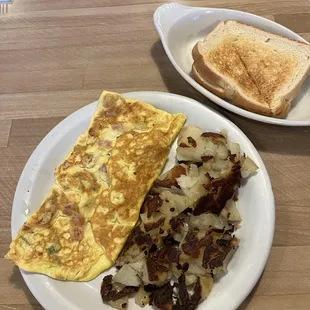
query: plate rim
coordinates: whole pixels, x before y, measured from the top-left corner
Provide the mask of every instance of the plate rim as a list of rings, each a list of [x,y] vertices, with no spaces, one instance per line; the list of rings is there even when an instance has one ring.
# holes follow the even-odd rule
[[[233,113],[252,120],[269,124],[276,125],[293,127],[310,126],[310,120],[291,120],[275,118],[262,115],[240,108],[219,97],[200,85],[189,75],[184,72],[175,60],[168,46],[164,30],[160,22],[160,16],[167,8],[174,7],[182,8],[185,12],[178,17],[180,18],[190,14],[195,11],[210,11],[233,12],[254,18],[268,24],[275,25],[275,26],[293,34],[298,37],[300,41],[310,44],[310,43],[293,31],[286,27],[273,21],[267,19],[261,16],[250,13],[237,10],[219,8],[199,7],[183,5],[178,3],[166,3],[158,7],[153,14],[153,19],[154,25],[166,53],[170,61],[179,74],[185,79],[187,83],[193,87],[203,95],[214,103],[227,110]],[[168,34],[172,27],[171,25],[170,28],[166,29],[166,34]],[[175,25],[176,21],[172,24]]]
[[[275,224],[275,202],[269,175],[262,159],[254,145],[238,126],[217,111],[209,107],[202,104],[197,100],[184,96],[167,92],[149,91],[137,91],[133,92],[122,93],[123,96],[134,99],[139,99],[139,96],[148,95],[170,97],[178,98],[182,100],[188,101],[197,106],[201,106],[220,117],[230,126],[236,130],[245,140],[257,157],[259,167],[266,185],[268,200],[267,200],[271,207],[269,214],[270,218],[270,233],[268,236],[268,240],[264,246],[265,252],[260,261],[255,275],[251,279],[243,293],[239,295],[237,302],[231,302],[234,304],[232,309],[236,308],[243,302],[253,289],[263,272],[270,254],[271,249],[274,236]],[[68,122],[71,117],[76,113],[77,114],[84,110],[89,109],[91,105],[95,105],[98,101],[94,101],[75,111],[68,115],[48,132],[36,147],[28,159],[19,178],[14,195],[12,206],[11,225],[11,232],[12,240],[16,232],[13,228],[14,215],[17,211],[15,206],[18,199],[18,194],[21,190],[21,183],[26,171],[32,164],[31,160],[41,148],[45,140],[62,124]],[[31,274],[26,272],[19,268],[22,276],[27,286],[33,295],[41,305],[46,309],[52,309],[47,305],[42,296],[37,293],[34,285],[28,275]]]

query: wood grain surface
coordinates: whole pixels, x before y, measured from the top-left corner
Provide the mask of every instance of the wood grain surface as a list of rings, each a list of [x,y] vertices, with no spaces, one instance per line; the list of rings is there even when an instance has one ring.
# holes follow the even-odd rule
[[[97,99],[103,89],[120,92],[142,90],[167,91],[192,97],[210,106],[215,106],[192,88],[180,77],[167,58],[154,28],[152,17],[154,11],[163,1],[155,0],[13,0],[13,4],[9,6],[8,13],[0,16],[0,229],[0,258],[7,252],[11,238],[10,231],[11,207],[14,193],[19,177],[26,162],[40,140],[62,119],[79,108]],[[310,128],[286,128],[262,124],[242,118],[216,107],[241,128],[252,141],[261,154],[270,175],[276,200],[276,231],[270,257],[262,277],[250,295],[241,306],[242,310],[310,309]],[[237,9],[264,16],[288,27],[310,41],[310,0],[223,0],[201,1],[179,1],[188,5]],[[18,269],[4,259],[0,259],[0,309],[42,309],[25,284]]]

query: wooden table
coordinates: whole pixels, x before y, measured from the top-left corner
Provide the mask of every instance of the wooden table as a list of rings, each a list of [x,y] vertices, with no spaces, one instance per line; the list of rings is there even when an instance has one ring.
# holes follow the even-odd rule
[[[62,119],[79,108],[97,99],[103,89],[120,92],[143,90],[167,91],[192,97],[214,107],[211,103],[192,88],[180,77],[167,58],[153,26],[152,16],[154,11],[163,1],[157,0],[18,0],[14,0],[6,15],[0,15],[0,202],[1,214],[0,257],[6,253],[11,239],[10,229],[11,206],[16,185],[24,165],[40,140]],[[286,128],[257,123],[226,112],[227,116],[247,134],[261,154],[270,175],[276,200],[276,231],[270,257],[262,278],[240,309],[310,309],[310,128]],[[198,6],[222,7],[246,11],[267,17],[290,28],[310,41],[310,0],[214,0],[210,1],[182,1],[182,3]],[[0,258],[0,309],[42,309],[25,285],[18,269],[5,260]]]

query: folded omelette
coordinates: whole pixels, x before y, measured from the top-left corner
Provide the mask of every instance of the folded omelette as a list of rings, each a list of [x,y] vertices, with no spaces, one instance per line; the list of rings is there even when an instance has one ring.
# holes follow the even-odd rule
[[[42,273],[56,279],[78,281],[89,281],[103,271],[113,265],[128,236],[138,220],[141,205],[154,180],[158,177],[166,161],[170,145],[186,120],[184,114],[172,114],[155,108],[147,103],[126,99],[119,94],[103,91],[88,128],[78,139],[72,150],[60,166],[55,169],[55,183],[39,208],[26,221],[15,236],[5,257],[26,271]]]

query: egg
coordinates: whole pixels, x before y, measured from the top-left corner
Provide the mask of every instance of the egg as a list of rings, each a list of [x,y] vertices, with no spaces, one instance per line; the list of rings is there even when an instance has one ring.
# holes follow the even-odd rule
[[[75,281],[89,281],[114,264],[128,236],[138,220],[141,206],[148,191],[160,173],[166,161],[170,146],[185,121],[184,114],[173,114],[157,109],[151,105],[140,101],[127,99],[116,93],[104,91],[101,95],[95,112],[88,128],[78,139],[72,149],[62,163],[55,170],[55,183],[46,197],[37,210],[30,216],[17,233],[10,245],[10,249],[5,257],[26,271],[44,274],[56,279]]]

